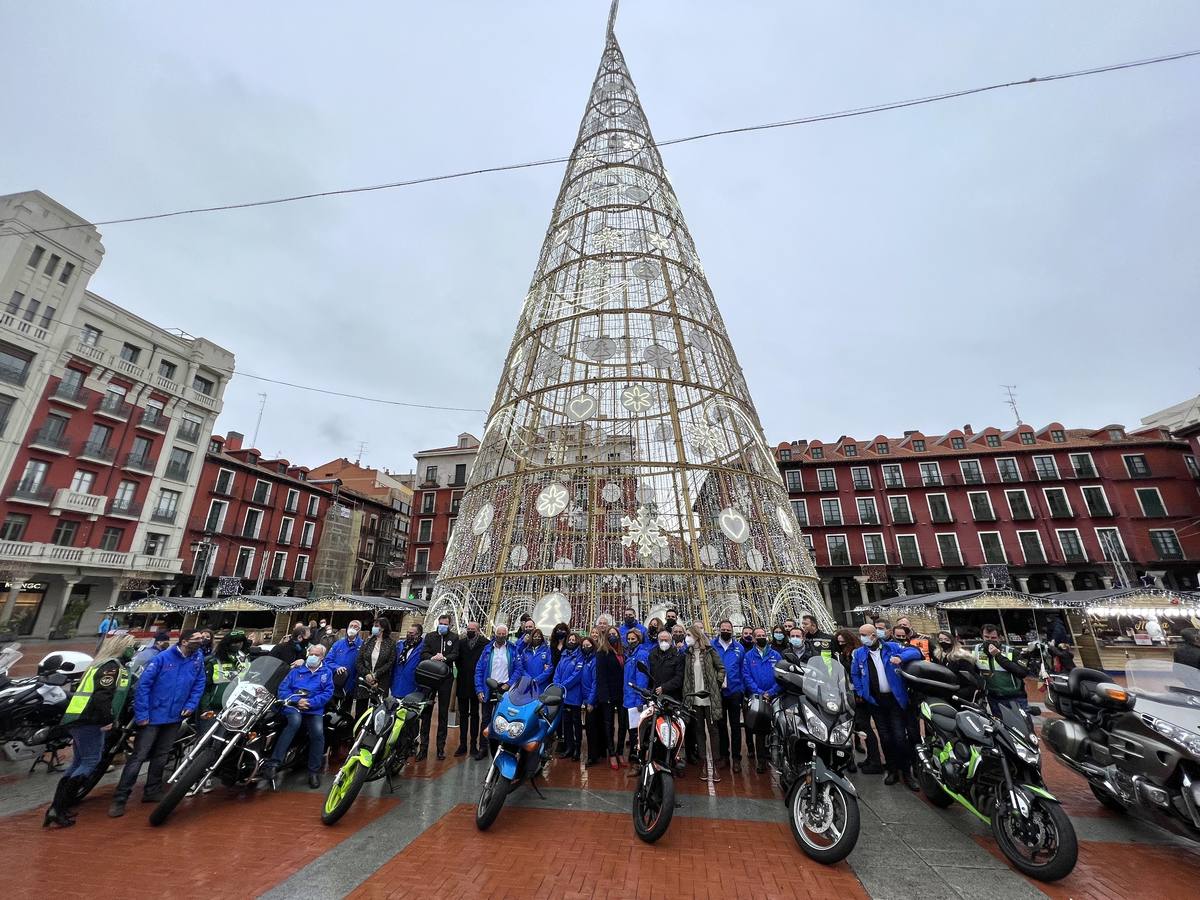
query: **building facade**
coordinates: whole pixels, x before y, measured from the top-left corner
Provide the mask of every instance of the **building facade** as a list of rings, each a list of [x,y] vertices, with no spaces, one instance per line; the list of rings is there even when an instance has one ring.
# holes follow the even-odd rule
[[[1007,431],[992,427],[976,432],[969,426],[936,436],[910,430],[900,438],[879,435],[870,440],[802,441],[780,444],[775,450],[795,515],[812,549],[826,599],[838,619],[851,622],[854,606],[897,595],[976,588],[987,582],[1034,593],[1091,589],[1141,583],[1184,590],[1196,589],[1200,534],[1195,524],[1200,513],[1200,469],[1189,443],[1158,428],[1131,432],[1116,424],[1095,430],[1069,429],[1055,422],[1039,430],[1025,424]]]
[[[479,440],[468,432],[458,435],[456,445],[419,451],[414,455],[417,465],[416,472],[411,477],[414,489],[413,512],[408,554],[407,577],[409,581],[408,595],[428,600],[443,561],[465,488],[480,445]]]
[[[336,480],[332,484],[331,505],[327,514],[314,572],[314,590],[319,597],[334,594],[377,595],[399,594],[401,583],[392,573],[399,512],[387,503],[351,490]]]
[[[234,368],[234,355],[209,341],[159,327],[87,289],[104,256],[99,231],[43,193],[34,191],[0,197],[0,299],[7,304],[0,316],[0,472],[0,567],[4,570],[0,630],[36,635],[94,630],[106,608],[130,590],[172,592],[181,569],[186,520],[200,476],[204,444],[221,409],[223,393]]]

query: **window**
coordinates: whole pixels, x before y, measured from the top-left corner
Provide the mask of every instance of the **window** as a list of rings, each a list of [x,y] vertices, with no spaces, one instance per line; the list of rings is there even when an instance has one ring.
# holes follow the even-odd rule
[[[423,519],[419,522],[417,538],[417,542],[429,542],[432,538],[432,530],[433,520],[429,519]]]
[[[908,497],[904,496],[893,496],[888,498],[891,519],[894,524],[913,524],[913,519]]]
[[[50,412],[34,440],[40,443],[65,449],[66,443],[66,429],[70,420],[68,416]]]
[[[990,495],[986,492],[970,492],[968,495],[972,510],[972,514],[974,521],[995,521],[996,517],[991,502]]]
[[[181,416],[181,421],[178,429],[177,436],[178,439],[194,444],[198,442],[203,425],[203,420],[191,414],[185,413]],[[219,447],[214,451],[210,448],[211,452],[219,452]]]
[[[926,442],[921,439],[913,439],[912,444],[912,449],[916,452],[922,452],[926,450]]]
[[[921,462],[919,466],[923,485],[928,486],[941,486],[942,480],[940,466],[937,462]]]
[[[1118,529],[1114,528],[1096,528],[1095,532],[1099,542],[1104,559],[1111,561],[1128,561],[1122,538]]]
[[[823,447],[812,447],[810,451],[812,459],[823,459]]]
[[[1102,486],[1083,486],[1081,490],[1089,515],[1093,517],[1100,517],[1111,516],[1112,512],[1104,490]]]
[[[120,482],[114,496],[110,511],[115,512],[130,512],[134,507],[135,499],[138,483],[130,480],[125,480]]]
[[[298,510],[299,496],[299,491],[296,489],[288,489],[285,501],[285,511],[294,513]]]
[[[955,533],[942,533],[937,535],[937,539],[940,559],[943,565],[953,565],[958,566],[962,565],[962,559],[957,537]]]
[[[159,493],[158,502],[152,517],[159,521],[174,521],[178,508],[181,492],[162,488]]]
[[[175,381],[178,369],[176,364],[165,359],[159,361],[158,372],[159,376],[168,380]]]
[[[815,558],[815,547],[814,540],[811,534],[805,533],[801,533],[801,540],[811,556]]]
[[[103,551],[118,551],[124,534],[124,529],[119,527],[111,526],[105,528],[100,543],[100,549]]]
[[[1069,454],[1069,458],[1075,477],[1082,478],[1093,478],[1097,477],[1097,472],[1091,454],[1086,452],[1082,453],[1075,453]]]
[[[311,522],[305,522],[302,528],[301,540],[300,547],[309,548],[313,546],[315,528],[315,524]]]
[[[56,311],[55,307],[47,305],[48,306],[43,307],[43,312],[39,324],[43,328],[47,328],[53,320]]]
[[[228,509],[228,505],[225,501],[213,500],[210,504],[209,512],[203,529],[207,532],[220,532],[224,526],[225,517]]]
[[[120,358],[132,364],[136,364],[143,349],[126,342],[123,344],[119,354]]]
[[[1125,436],[1124,432],[1118,428],[1109,429],[1107,433],[1110,440],[1116,442],[1123,440]]]
[[[984,479],[980,465],[977,460],[962,460],[959,464],[964,484],[980,484],[984,483]]]
[[[1031,445],[1035,443],[1036,439],[1034,434],[1031,432],[1023,431],[1019,433],[1020,444]]]
[[[311,495],[308,499],[306,513],[309,517],[314,517],[318,516],[320,507],[320,497],[317,495]]]
[[[256,480],[252,501],[257,504],[266,505],[269,501],[271,493],[271,484],[263,480]]]
[[[1019,469],[1014,458],[998,458],[995,461],[999,478],[1003,482],[1016,482],[1021,480]]]
[[[294,525],[294,519],[289,517],[282,517],[278,537],[278,543],[283,544],[287,544],[291,542]]]
[[[44,462],[36,460],[28,460],[18,486],[18,491],[24,493],[36,492],[41,489],[49,466]]]
[[[896,539],[900,560],[900,564],[904,566],[922,566],[918,542],[915,535],[897,535]]]
[[[103,334],[102,330],[90,325],[85,325],[81,332],[80,339],[80,343],[87,346],[96,346]]]
[[[808,526],[808,519],[806,503],[804,500],[791,500],[791,507],[798,524],[802,526]]]
[[[13,407],[16,403],[16,399],[9,396],[0,394],[0,434],[2,434],[7,424],[7,421]]]
[[[834,566],[847,566],[851,564],[848,547],[845,535],[826,535],[827,550],[829,557],[829,565]]]
[[[172,447],[165,475],[173,479],[186,481],[188,474],[193,453],[178,447]]]
[[[1058,429],[1051,429],[1049,433],[1052,441],[1056,443],[1062,443],[1066,441],[1065,431]]]
[[[1013,520],[1029,520],[1034,518],[1034,516],[1025,490],[1006,490],[1005,495],[1011,515]]]
[[[791,461],[791,449],[784,449],[779,451],[779,461]]]
[[[897,488],[905,486],[902,468],[900,464],[887,464],[882,467],[883,480],[885,488]]]
[[[1026,564],[1044,564],[1046,560],[1039,533],[1035,531],[1018,531],[1017,534],[1024,560]]]
[[[802,474],[800,470],[796,469],[788,469],[785,474],[786,476],[786,483],[788,491],[799,491],[803,490],[802,481]],[[432,505],[427,499],[426,502],[431,508],[422,511],[433,512]],[[432,498],[436,495],[430,494],[425,494],[424,498]]]
[[[867,564],[887,564],[887,557],[882,534],[872,534],[864,534],[862,538],[866,557]]]
[[[1183,553],[1175,531],[1171,529],[1149,530],[1150,539],[1159,560],[1183,560]]]
[[[821,499],[822,519],[823,525],[841,525],[842,521],[840,505],[840,501],[834,497],[834,499]]]
[[[837,490],[836,472],[832,469],[817,469],[818,481],[818,489],[824,491]]]
[[[1130,477],[1135,478],[1148,477],[1151,473],[1146,458],[1143,454],[1133,454],[1123,456],[1124,463]]]
[[[418,573],[425,573],[428,569],[429,549],[417,549],[415,553],[414,571]]]
[[[961,437],[951,437],[951,445],[952,449],[960,450],[965,449],[965,440]]]
[[[843,452],[846,457],[857,457],[858,453],[857,444],[851,443],[845,445],[843,448]]]
[[[253,564],[255,553],[254,548],[248,547],[240,547],[238,552],[235,564],[234,575],[238,577],[244,578],[249,576],[253,570]]]
[[[931,519],[934,523],[948,523],[953,521],[946,494],[928,494],[926,498],[930,513]]]
[[[426,467],[424,482],[428,484],[436,484],[438,476],[438,467],[435,465],[431,465]]]
[[[457,516],[460,508],[463,495],[463,491],[454,491],[451,493],[450,516]],[[586,505],[586,491],[581,495],[576,498],[582,507]]]
[[[1065,562],[1086,562],[1086,555],[1077,529],[1063,529],[1056,532]]]
[[[245,517],[242,532],[243,537],[258,539],[262,517],[262,511],[255,509],[247,509]]]
[[[1065,489],[1061,488],[1049,488],[1043,490],[1051,518],[1068,518],[1074,516],[1069,503]]]
[[[60,275],[59,282],[63,284],[67,284],[75,268],[74,264],[70,262],[66,262]]]
[[[1001,446],[1001,441],[999,436],[995,434],[988,434],[985,439],[986,445],[991,448],[997,448]]]
[[[305,555],[297,555],[295,571],[295,581],[302,581],[306,580],[308,573],[308,569],[309,557]]]
[[[271,566],[270,578],[275,579],[279,579],[283,578],[286,567],[287,559],[287,553],[283,551],[278,551],[274,553]]]
[[[28,305],[23,316],[22,317],[25,322],[32,322],[37,314],[37,312],[40,307],[40,301],[30,298]]]
[[[1158,488],[1143,488],[1135,491],[1143,516],[1148,517],[1166,517],[1167,513]]]
[[[1059,478],[1059,474],[1056,461],[1053,456],[1033,456],[1036,476],[1039,480],[1055,480]]]
[[[215,382],[212,380],[198,374],[194,376],[192,387],[194,391],[202,395],[208,396],[212,396],[214,392]]]
[[[0,527],[0,540],[9,541],[22,541],[31,516],[25,514],[8,513]]]
[[[1183,457],[1187,471],[1192,478],[1200,478],[1200,465],[1194,455],[1185,455]]]
[[[235,481],[235,472],[231,470],[221,469],[218,473],[214,487],[214,491],[219,494],[226,495],[232,494]]]
[[[9,302],[6,311],[10,315],[16,315],[20,309],[24,298],[24,294],[18,291],[13,291]]]
[[[890,445],[886,442],[877,442],[875,446],[876,453],[882,455],[886,455],[890,453]]]
[[[52,253],[43,271],[46,276],[53,276],[61,260],[60,256]]]
[[[20,386],[25,384],[33,359],[33,355],[17,347],[6,344],[0,344],[0,380]]]
[[[1000,534],[996,532],[980,532],[979,537],[985,563],[992,564],[1006,564],[1007,560]]]
[[[878,512],[874,498],[859,498],[856,502],[859,522],[863,524],[879,524]]]
[[[869,490],[873,488],[870,470],[866,467],[853,467],[851,471],[853,487],[857,490]]]
[[[45,249],[40,246],[35,246],[30,256],[27,266],[35,268],[38,266],[45,253]]]
[[[79,493],[90,493],[95,480],[95,473],[83,470],[76,470],[73,476],[70,486],[70,490]]]
[[[66,520],[60,520],[55,528],[50,542],[59,546],[73,546],[75,541],[78,529],[78,522]]]

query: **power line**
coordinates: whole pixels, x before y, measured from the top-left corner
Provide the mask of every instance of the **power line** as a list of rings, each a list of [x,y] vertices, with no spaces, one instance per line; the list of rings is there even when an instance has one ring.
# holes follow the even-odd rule
[[[303,385],[293,383],[239,371],[232,372],[234,377],[239,376],[288,387],[334,396],[370,402],[403,407],[445,411],[470,412],[487,414],[488,410],[476,408],[466,408],[399,401],[382,398],[376,398]]]
[[[868,115],[934,103],[998,90],[1077,78],[1164,63],[1200,56],[1200,50],[1191,50],[1161,56],[1112,64],[1045,76],[1038,76],[903,100],[774,122],[713,131],[655,142],[656,146],[663,147],[737,134],[769,130]],[[569,155],[533,161],[484,167],[452,173],[408,179],[373,185],[329,190],[254,201],[184,209],[160,213],[88,222],[42,229],[38,234],[77,228],[148,221],[194,214],[227,211],[274,205],[327,197],[379,191],[564,163],[572,160]]]

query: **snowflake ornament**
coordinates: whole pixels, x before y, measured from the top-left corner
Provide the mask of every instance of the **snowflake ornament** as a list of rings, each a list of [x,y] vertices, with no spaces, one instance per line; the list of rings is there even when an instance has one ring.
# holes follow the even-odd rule
[[[665,253],[671,246],[669,238],[662,234],[656,231],[650,231],[645,234],[646,242],[649,248],[653,250]]]
[[[719,457],[724,453],[726,448],[724,439],[720,431],[707,423],[703,422],[697,422],[690,427],[689,441],[692,447],[704,456],[709,457]]]
[[[638,508],[636,519],[625,515],[622,519],[622,526],[626,530],[620,541],[624,547],[637,546],[639,557],[648,558],[668,547],[668,540],[661,532],[666,523],[659,517],[652,516],[648,508],[643,506]]]
[[[633,385],[623,391],[621,395],[621,405],[632,413],[639,413],[648,410],[653,404],[653,397],[649,391],[640,385]]]
[[[552,518],[557,516],[565,510],[569,501],[569,493],[563,485],[556,483],[551,483],[538,496],[535,506],[538,513],[545,518]]]
[[[612,228],[605,228],[596,234],[595,239],[595,243],[597,248],[602,251],[609,252],[620,250],[624,244],[624,235],[620,230]]]

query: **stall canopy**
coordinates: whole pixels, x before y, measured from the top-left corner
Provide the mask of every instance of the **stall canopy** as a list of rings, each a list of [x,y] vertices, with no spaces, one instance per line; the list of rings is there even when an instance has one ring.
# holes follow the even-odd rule
[[[122,614],[149,614],[186,613],[193,607],[194,601],[190,598],[181,597],[147,596],[140,599],[121,605],[108,607],[107,611]]]
[[[315,611],[336,612],[357,611],[388,612],[395,611],[421,613],[427,609],[429,602],[422,600],[378,596],[343,594],[338,594],[298,601],[288,609],[295,611]]]
[[[917,630],[928,633],[950,626],[957,632],[961,627],[978,628],[986,618],[993,618],[1003,633],[1018,641],[1023,640],[1023,635],[1034,626],[1032,611],[1070,608],[1056,596],[1033,594],[1016,591],[983,588],[952,592],[943,592],[898,596],[878,603],[856,608],[854,612],[863,612],[885,617],[894,622],[899,616],[908,616]],[[1025,617],[1017,615],[1016,620],[1006,620],[1003,614],[1005,610],[1012,612],[1025,611]],[[994,610],[998,613],[994,618],[985,614]]]

